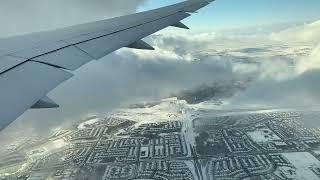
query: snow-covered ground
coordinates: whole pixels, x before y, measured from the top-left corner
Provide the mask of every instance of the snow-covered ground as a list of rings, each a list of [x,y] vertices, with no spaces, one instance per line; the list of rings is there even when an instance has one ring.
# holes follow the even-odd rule
[[[254,131],[246,133],[254,140],[252,141],[254,141],[258,143],[268,142],[270,141],[281,140],[281,138],[276,135],[273,131],[268,128],[259,128]]]
[[[42,145],[35,147],[31,149],[26,152],[28,156],[29,159],[39,159],[39,157],[47,155],[55,152],[60,150],[68,145],[68,143],[67,143],[61,139],[53,141],[48,141],[48,142]]]
[[[191,155],[190,151],[191,152],[189,144],[194,145],[195,141],[194,139],[195,135],[192,126],[192,121],[195,117],[196,113],[196,108],[191,105],[187,104],[187,102],[183,100],[179,100],[176,98],[171,98],[167,99],[163,99],[159,104],[152,107],[138,108],[126,108],[120,109],[110,114],[112,117],[130,120],[137,122],[136,126],[147,123],[153,123],[169,121],[180,121],[183,123],[182,132],[184,135],[186,142],[188,142],[187,149],[188,147],[189,156]]]
[[[183,120],[183,112],[185,108],[185,107],[189,105],[184,101],[177,100],[176,98],[169,98],[171,99],[166,99],[162,100],[159,104],[152,107],[136,108],[125,108],[119,109],[111,113],[111,116],[117,118],[125,119],[137,122],[137,124],[152,123],[168,121],[179,121]]]
[[[301,180],[313,180],[320,179],[320,177],[315,174],[312,170],[312,168],[319,167],[320,169],[320,161],[316,159],[313,155],[307,152],[294,152],[292,153],[282,153],[282,155],[290,161],[294,166],[296,168],[295,171],[294,179]]]
[[[101,120],[98,118],[94,118],[92,119],[91,119],[80,124],[79,123],[78,129],[81,129],[79,130],[84,129],[87,127],[85,126],[91,125]]]

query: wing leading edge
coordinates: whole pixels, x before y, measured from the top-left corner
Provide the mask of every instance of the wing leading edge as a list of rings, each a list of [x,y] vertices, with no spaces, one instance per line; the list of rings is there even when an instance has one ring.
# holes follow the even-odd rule
[[[45,95],[50,91],[63,82],[73,77],[69,70],[73,71],[92,60],[101,58],[114,51],[123,47],[153,50],[153,48],[141,39],[167,27],[171,26],[188,29],[189,28],[180,22],[180,21],[190,16],[194,12],[212,2],[208,0],[190,0],[181,3],[153,10],[96,22],[79,25],[57,30],[9,38],[0,40],[0,131],[7,126],[26,111],[31,108],[53,108],[59,106]]]

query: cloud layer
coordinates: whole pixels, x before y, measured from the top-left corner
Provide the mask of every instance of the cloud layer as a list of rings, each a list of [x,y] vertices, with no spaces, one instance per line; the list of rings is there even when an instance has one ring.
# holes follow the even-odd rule
[[[278,40],[287,43],[305,43],[310,44],[310,43],[314,44],[318,44],[319,43],[320,35],[320,20],[312,23],[308,23],[303,25],[298,25],[294,27],[289,28],[279,32],[272,33],[271,37],[276,40]]]
[[[176,33],[180,35],[172,35],[161,34],[153,36],[148,40],[157,48],[157,52],[146,52],[126,50],[121,53],[138,57],[138,59],[169,59],[172,61],[203,62],[215,62],[226,67],[231,70],[229,79],[235,78],[244,80],[249,79],[253,80],[247,91],[239,92],[237,96],[229,100],[230,104],[238,106],[266,106],[307,108],[319,106],[320,102],[320,89],[316,84],[320,77],[320,37],[320,20],[312,23],[295,26],[283,30],[262,35],[227,35],[219,33],[188,34]]]

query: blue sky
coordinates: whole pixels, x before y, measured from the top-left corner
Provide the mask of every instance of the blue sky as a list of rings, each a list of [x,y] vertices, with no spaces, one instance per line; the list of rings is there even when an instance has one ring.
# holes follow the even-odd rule
[[[210,5],[210,6],[203,9],[196,15],[185,21],[185,22],[202,29],[219,29],[242,28],[260,25],[269,25],[285,23],[296,23],[309,22],[317,20],[320,20],[320,0],[217,0]],[[140,10],[151,9],[183,1],[183,0],[149,0]]]

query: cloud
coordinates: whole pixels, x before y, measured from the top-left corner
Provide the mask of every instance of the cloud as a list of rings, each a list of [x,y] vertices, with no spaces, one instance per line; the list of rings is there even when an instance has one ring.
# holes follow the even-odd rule
[[[254,72],[261,71],[257,75],[258,78],[249,86],[246,91],[240,93],[229,102],[232,104],[253,106],[257,107],[261,106],[278,107],[286,107],[310,110],[319,108],[320,102],[320,87],[317,85],[320,78],[320,36],[318,28],[320,27],[320,21],[316,22],[298,27],[290,28],[277,34],[278,37],[282,40],[286,39],[286,43],[290,49],[291,53],[295,52],[297,56],[286,55],[277,60],[277,59],[272,58],[259,65],[259,67],[255,66]],[[295,46],[300,47],[301,51],[293,50]],[[306,45],[311,50],[306,50]],[[245,65],[244,69],[249,68]],[[272,38],[275,37],[273,33]],[[302,43],[304,45],[298,45]]]
[[[320,87],[318,81],[320,77],[320,69],[316,70],[309,70],[298,76],[295,76],[284,80],[278,81],[270,80],[256,81],[245,91],[240,93],[229,102],[230,103],[237,106],[250,106],[254,105],[256,108],[261,107],[279,107],[304,109],[315,108],[319,107],[320,103],[320,93],[319,95]]]
[[[313,23],[290,27],[280,32],[276,32],[265,35],[227,35],[220,33],[213,33],[193,34],[189,33],[161,34],[155,35],[147,39],[158,50],[154,52],[147,52],[126,50],[119,53],[125,56],[129,54],[140,59],[148,61],[151,59],[194,62],[201,61],[216,62],[215,66],[219,64],[229,67],[227,68],[232,71],[228,74],[228,79],[239,79],[244,80],[249,79],[253,80],[247,90],[239,92],[237,96],[229,100],[234,105],[243,106],[247,105],[262,106],[297,107],[303,108],[320,105],[319,87],[315,85],[320,77],[320,46],[315,44],[320,42],[318,28],[320,24],[319,21]]]
[[[287,43],[306,43],[310,44],[310,43],[314,44],[318,44],[320,40],[320,21],[315,21],[315,22],[302,25],[298,25],[294,27],[289,28],[279,32],[272,33],[271,36],[272,39],[280,41]]]
[[[319,88],[316,84],[320,77],[320,45],[316,46],[320,41],[319,30],[320,20],[312,23],[288,28],[279,32],[276,32],[265,35],[227,35],[219,33],[206,33],[193,35],[186,33],[179,33],[179,35],[169,34],[159,34],[148,39],[159,51],[150,53],[148,52],[130,51],[139,57],[157,58],[161,57],[165,58],[165,54],[171,54],[171,60],[182,61],[191,61],[203,60],[224,62],[232,71],[229,75],[234,78],[243,79],[249,78],[253,80],[247,90],[239,92],[236,96],[228,100],[232,105],[243,106],[252,106],[256,107],[263,106],[292,107],[304,108],[317,107],[320,103],[320,99]]]
[[[89,0],[36,0],[29,0],[25,1],[17,0],[2,0],[0,8],[0,22],[1,26],[0,37],[5,37],[14,35],[53,29],[82,23],[94,21],[135,12],[138,6],[142,5],[146,0]]]
[[[317,46],[316,46],[309,56],[302,59],[297,63],[296,70],[298,73],[302,73],[308,70],[316,69],[320,69],[320,44]]]

